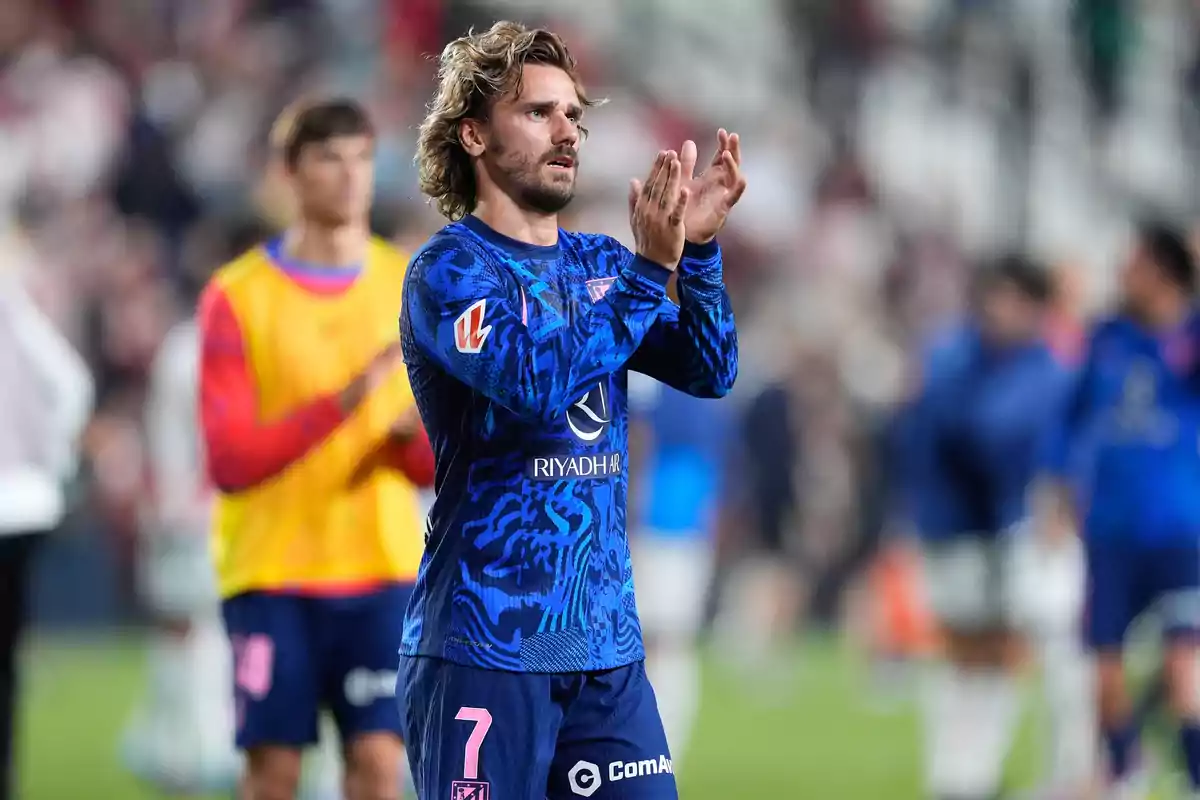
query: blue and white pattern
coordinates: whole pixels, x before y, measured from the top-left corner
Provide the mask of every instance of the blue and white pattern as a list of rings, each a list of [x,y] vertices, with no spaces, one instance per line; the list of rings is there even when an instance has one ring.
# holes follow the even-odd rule
[[[426,549],[406,623],[401,651],[482,667],[525,672],[574,672],[615,668],[644,658],[626,531],[627,370],[642,372],[692,395],[714,397],[729,392],[737,372],[737,341],[731,305],[723,287],[721,254],[717,245],[689,246],[679,270],[679,307],[666,299],[667,270],[635,255],[609,237],[560,231],[558,244],[544,248],[510,240],[470,217],[442,229],[415,255],[406,279],[400,329],[411,384],[436,455],[436,498],[429,517]]]

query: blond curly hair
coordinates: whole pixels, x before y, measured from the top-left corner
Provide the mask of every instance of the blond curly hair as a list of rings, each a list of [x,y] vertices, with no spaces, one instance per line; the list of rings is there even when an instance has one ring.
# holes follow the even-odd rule
[[[587,97],[578,75],[576,63],[562,39],[556,33],[543,29],[530,29],[516,22],[500,21],[482,33],[472,32],[447,44],[439,59],[438,87],[419,132],[416,159],[421,191],[434,201],[439,212],[450,220],[458,220],[473,211],[477,202],[476,180],[471,158],[460,141],[460,122],[465,119],[484,119],[493,100],[520,93],[523,65],[530,64],[553,66],[563,70],[573,79],[582,105],[589,108],[598,102]]]

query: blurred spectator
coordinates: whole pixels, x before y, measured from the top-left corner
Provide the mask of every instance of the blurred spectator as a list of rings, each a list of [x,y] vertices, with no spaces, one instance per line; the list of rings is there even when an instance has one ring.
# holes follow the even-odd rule
[[[10,769],[13,756],[13,732],[18,684],[17,651],[26,622],[26,599],[33,553],[44,537],[58,527],[66,514],[65,484],[73,478],[78,461],[77,446],[92,406],[92,384],[84,363],[37,307],[22,285],[18,263],[0,271],[0,798],[12,797],[16,787]]]

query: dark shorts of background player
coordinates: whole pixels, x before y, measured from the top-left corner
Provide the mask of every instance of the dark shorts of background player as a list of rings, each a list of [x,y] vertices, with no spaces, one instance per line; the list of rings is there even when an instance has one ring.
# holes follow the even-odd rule
[[[1154,611],[1159,617],[1164,638],[1171,640],[1191,639],[1200,643],[1200,542],[1181,544],[1169,543],[1159,544],[1088,536],[1086,540],[1087,576],[1084,621],[1085,641],[1091,649],[1101,651],[1120,650],[1132,623],[1145,612]]]
[[[394,697],[399,644],[412,585],[390,585],[364,594],[344,597],[314,597],[250,591],[227,599],[223,604],[223,615],[234,653],[236,717],[236,745],[243,750],[261,746],[306,747],[318,742],[320,710],[331,710],[343,743],[365,733],[384,732],[400,733],[400,716]]]
[[[673,768],[654,694],[641,662],[602,672],[563,674],[516,673],[469,667],[434,658],[402,657],[397,693],[404,711],[405,741],[418,797],[463,800],[678,800]]]

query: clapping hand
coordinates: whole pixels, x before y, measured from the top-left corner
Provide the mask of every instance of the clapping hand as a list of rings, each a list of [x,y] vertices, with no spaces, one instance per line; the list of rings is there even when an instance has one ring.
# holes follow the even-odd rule
[[[691,195],[684,219],[687,241],[699,244],[710,242],[723,227],[730,211],[744,193],[747,183],[740,170],[741,162],[740,138],[736,132],[731,134],[721,128],[718,132],[718,147],[710,163],[700,175],[694,175],[697,158],[697,144],[689,140],[684,143],[681,152],[682,185]]]
[[[685,230],[683,222],[689,205],[689,189],[682,187],[682,165],[676,151],[660,151],[646,181],[632,180],[629,198],[630,222],[639,255],[672,271],[676,269],[685,243]]]

